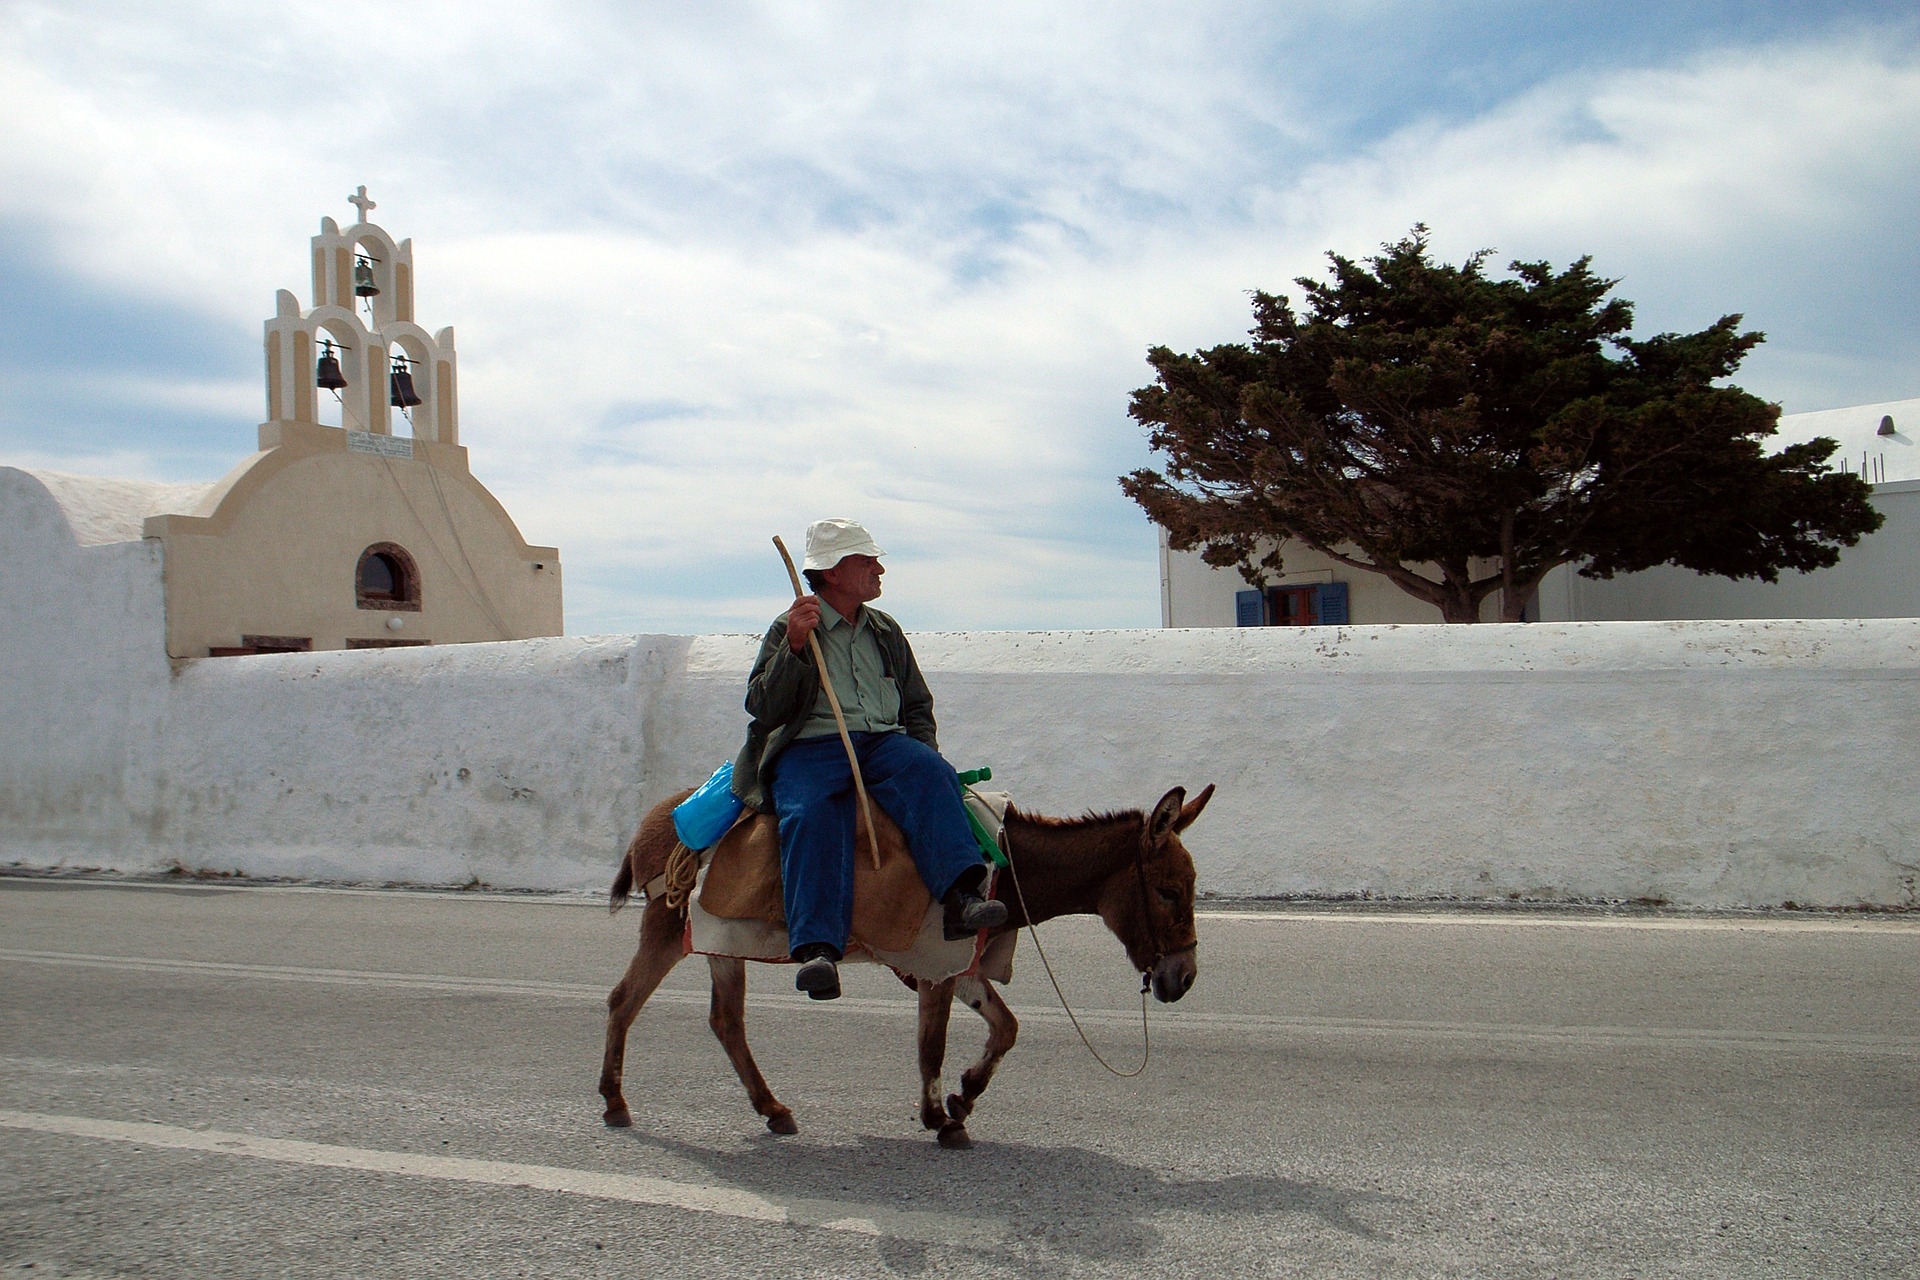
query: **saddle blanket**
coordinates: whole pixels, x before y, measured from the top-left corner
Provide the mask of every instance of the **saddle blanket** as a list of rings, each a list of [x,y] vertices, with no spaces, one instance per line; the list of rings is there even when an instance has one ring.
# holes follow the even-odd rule
[[[1007,933],[988,947],[977,934],[951,942],[944,937],[944,910],[926,889],[897,828],[885,814],[874,809],[881,854],[879,869],[874,867],[863,819],[857,822],[853,927],[845,960],[878,962],[909,979],[941,980],[970,973],[999,982],[1010,980],[1015,935]],[[778,962],[790,959],[782,899],[776,818],[749,812],[708,852],[689,905],[684,947],[688,952]],[[966,802],[990,833],[998,834],[1009,798],[1005,793],[970,793]]]

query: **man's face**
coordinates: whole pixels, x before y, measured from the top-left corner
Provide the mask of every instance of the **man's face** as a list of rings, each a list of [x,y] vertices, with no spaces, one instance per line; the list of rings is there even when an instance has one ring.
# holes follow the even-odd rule
[[[844,598],[851,598],[863,603],[878,598],[881,594],[881,576],[886,572],[880,560],[872,556],[856,554],[844,557],[831,568],[823,572],[823,580],[829,591]]]

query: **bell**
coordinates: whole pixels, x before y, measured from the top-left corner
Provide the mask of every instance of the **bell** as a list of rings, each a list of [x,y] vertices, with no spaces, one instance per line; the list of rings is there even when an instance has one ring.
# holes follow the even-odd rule
[[[319,388],[337,391],[346,387],[347,383],[338,360],[333,352],[333,343],[323,339],[323,350],[317,362],[315,374],[316,384]]]
[[[375,282],[371,264],[365,258],[358,258],[354,270],[354,296],[359,297],[369,297],[377,295],[380,291]]]
[[[410,372],[409,363],[403,359],[397,362],[393,367],[390,374],[390,405],[406,409],[422,404],[422,400],[415,390]]]

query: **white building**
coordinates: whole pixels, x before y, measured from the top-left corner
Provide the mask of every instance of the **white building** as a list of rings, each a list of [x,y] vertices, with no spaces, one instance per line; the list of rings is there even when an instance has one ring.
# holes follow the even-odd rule
[[[1651,621],[1703,619],[1920,617],[1920,399],[1783,416],[1774,442],[1780,447],[1825,436],[1841,445],[1831,463],[1870,481],[1872,503],[1885,517],[1883,528],[1842,552],[1838,565],[1809,574],[1784,573],[1776,583],[1721,578],[1667,566],[1599,581],[1580,577],[1572,566],[1562,566],[1545,577],[1528,616],[1531,621]],[[1285,574],[1263,591],[1252,590],[1235,570],[1213,570],[1196,553],[1171,551],[1162,532],[1160,562],[1163,627],[1436,623],[1439,610],[1398,589],[1382,575],[1353,570],[1305,547],[1287,549]],[[1498,596],[1487,600],[1483,617],[1499,618]]]

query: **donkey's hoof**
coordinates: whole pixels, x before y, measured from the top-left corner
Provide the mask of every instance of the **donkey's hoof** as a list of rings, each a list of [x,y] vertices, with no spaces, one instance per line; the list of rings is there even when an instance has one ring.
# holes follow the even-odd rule
[[[606,1126],[612,1128],[626,1128],[632,1126],[632,1117],[626,1105],[610,1106],[603,1114],[603,1119]]]
[[[945,1149],[956,1150],[972,1148],[972,1141],[963,1123],[955,1121],[942,1126],[938,1134],[938,1144]]]
[[[768,1128],[773,1134],[785,1136],[796,1135],[800,1129],[790,1111],[782,1111],[767,1117],[766,1123]]]

